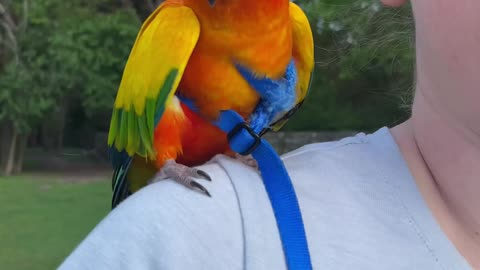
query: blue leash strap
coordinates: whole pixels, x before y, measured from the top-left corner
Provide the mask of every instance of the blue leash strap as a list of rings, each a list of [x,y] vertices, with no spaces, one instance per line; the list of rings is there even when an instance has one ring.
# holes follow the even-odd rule
[[[271,145],[252,130],[236,112],[230,110],[222,112],[219,119],[216,123],[218,127],[228,134],[228,139],[232,150],[243,155],[251,154],[257,162],[262,176],[263,182],[269,197],[277,223],[278,228],[288,269],[293,270],[301,269],[304,270],[312,269],[308,246],[301,213],[296,195],[291,180],[283,163],[280,158]]]

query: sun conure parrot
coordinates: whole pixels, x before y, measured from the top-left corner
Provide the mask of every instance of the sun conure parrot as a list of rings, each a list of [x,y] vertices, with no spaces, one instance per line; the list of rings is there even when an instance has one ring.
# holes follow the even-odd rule
[[[278,129],[303,101],[307,93],[314,64],[312,34],[307,18],[298,6],[286,0],[165,0],[143,24],[127,61],[114,105],[108,140],[111,149],[114,168],[113,183],[114,192],[112,207],[145,185],[159,171],[167,178],[172,178],[192,188],[208,193],[204,187],[194,181],[192,177],[210,178],[205,172],[189,167],[203,163],[220,153],[229,153],[229,147],[225,133],[212,124],[222,110],[234,110],[247,120],[253,117],[252,112],[257,109],[257,120],[262,110],[272,113],[272,109],[257,107],[263,97],[258,88],[270,88],[264,96],[284,95],[282,86],[275,88],[275,82],[284,79],[290,71],[290,82],[294,82],[292,100],[278,103],[285,107],[273,117],[269,115],[270,126],[262,131]]]

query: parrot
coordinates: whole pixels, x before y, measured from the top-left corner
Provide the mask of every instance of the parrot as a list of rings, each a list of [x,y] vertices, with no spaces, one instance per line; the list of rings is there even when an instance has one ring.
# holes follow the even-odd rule
[[[308,19],[300,7],[289,0],[166,0],[157,7],[141,26],[125,65],[114,103],[108,136],[108,144],[113,168],[112,185],[113,191],[112,208],[149,183],[156,175],[173,180],[211,196],[208,191],[194,179],[212,180],[208,174],[194,167],[208,161],[217,154],[232,155],[226,134],[212,123],[223,110],[233,110],[247,121],[258,123],[255,129],[262,135],[270,130],[277,131],[302,104],[309,91],[314,64],[314,49],[312,33]]]

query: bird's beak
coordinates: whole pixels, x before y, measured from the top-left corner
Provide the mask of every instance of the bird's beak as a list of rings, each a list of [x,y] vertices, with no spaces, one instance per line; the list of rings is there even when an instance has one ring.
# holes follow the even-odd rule
[[[208,0],[211,7],[212,5],[212,8],[215,4],[216,0]]]

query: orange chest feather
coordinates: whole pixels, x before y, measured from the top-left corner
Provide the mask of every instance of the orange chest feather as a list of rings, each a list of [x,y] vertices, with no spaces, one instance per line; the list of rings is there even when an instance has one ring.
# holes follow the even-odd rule
[[[292,32],[289,20],[277,20],[274,24],[265,26],[265,31],[259,25],[257,29],[244,29],[244,32],[234,32],[226,30],[214,30],[206,28],[202,28],[199,41],[189,61],[179,87],[179,93],[193,100],[205,117],[212,119],[217,118],[219,110],[232,109],[246,117],[251,113],[258,102],[258,95],[243,78],[238,72],[235,65],[239,64],[247,67],[257,74],[274,78],[278,78],[282,76],[288,63],[292,57]]]

